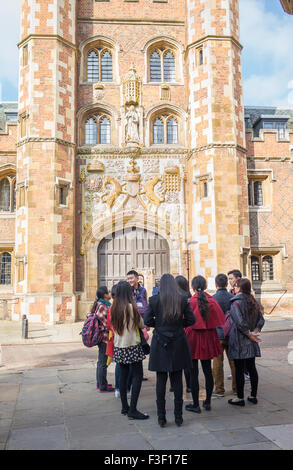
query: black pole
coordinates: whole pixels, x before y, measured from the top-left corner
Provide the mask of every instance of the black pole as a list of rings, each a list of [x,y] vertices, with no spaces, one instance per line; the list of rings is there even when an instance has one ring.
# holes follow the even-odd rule
[[[23,314],[22,319],[22,338],[27,339],[28,337],[28,320],[25,314],[24,316]]]

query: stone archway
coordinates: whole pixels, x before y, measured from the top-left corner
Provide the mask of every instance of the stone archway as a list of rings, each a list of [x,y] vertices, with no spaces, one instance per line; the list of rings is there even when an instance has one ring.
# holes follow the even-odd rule
[[[162,276],[162,274],[170,272],[170,259],[169,246],[167,240],[160,235],[145,229],[134,227],[129,227],[113,233],[102,240],[98,247],[98,285],[106,285],[109,287],[121,280],[125,279],[126,275],[129,270],[134,268],[141,274],[145,275],[147,274],[152,277],[152,281]],[[150,279],[146,279],[146,283],[149,283]]]

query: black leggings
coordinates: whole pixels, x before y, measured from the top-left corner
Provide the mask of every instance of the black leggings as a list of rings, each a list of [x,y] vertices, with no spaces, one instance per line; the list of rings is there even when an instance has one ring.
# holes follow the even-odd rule
[[[182,370],[173,372],[169,372],[170,381],[174,392],[174,414],[176,418],[182,417],[183,397],[183,391]],[[156,392],[157,400],[157,413],[159,418],[164,418],[166,413],[165,408],[165,403],[166,385],[168,377],[168,372],[157,372]]]
[[[211,364],[211,360],[201,360],[201,364],[203,372],[205,377],[206,397],[206,402],[208,405],[211,401],[211,397],[214,386],[214,381],[213,377]],[[198,362],[197,358],[192,360],[193,366],[190,375],[190,383],[192,396],[195,408],[199,406],[199,382],[198,378],[199,372],[198,366]]]
[[[134,363],[131,364],[132,368],[132,384],[131,393],[130,412],[135,412],[137,409],[137,404],[141,388],[142,381],[143,375],[143,370],[142,361]],[[128,410],[127,391],[127,382],[129,371],[130,364],[124,364],[120,363],[120,377],[119,382],[120,396],[123,410]]]
[[[239,399],[244,399],[244,385],[245,383],[244,374],[246,368],[250,376],[251,388],[251,396],[256,398],[257,394],[258,384],[258,375],[255,364],[255,358],[251,358],[247,359],[234,359],[235,366],[236,384],[237,391],[237,395]]]

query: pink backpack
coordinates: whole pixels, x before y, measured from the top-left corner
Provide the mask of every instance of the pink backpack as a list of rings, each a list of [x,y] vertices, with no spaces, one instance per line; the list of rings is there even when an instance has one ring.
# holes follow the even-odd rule
[[[99,325],[99,320],[96,314],[89,314],[86,319],[83,326],[81,333],[83,345],[90,348],[96,346],[102,342],[104,330],[101,329]]]

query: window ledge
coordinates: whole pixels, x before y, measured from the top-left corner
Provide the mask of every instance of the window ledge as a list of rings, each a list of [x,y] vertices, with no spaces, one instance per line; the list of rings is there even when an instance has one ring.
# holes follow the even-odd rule
[[[104,86],[109,85],[114,86],[112,85],[119,86],[120,86],[120,83],[118,82],[113,81],[111,82],[80,82],[79,85],[92,86],[98,83],[103,85]]]
[[[151,143],[150,148],[159,149],[163,148],[166,149],[170,148],[171,149],[181,149],[186,148],[182,145],[178,144],[171,144],[166,143],[162,144],[152,144]]]
[[[260,212],[258,213],[272,212],[272,208],[268,206],[249,206],[249,211],[252,212]]]
[[[184,82],[155,82],[145,81],[147,82],[143,82],[143,85],[163,86],[165,85],[170,86],[184,86]]]
[[[13,213],[7,212],[0,212],[0,219],[6,219],[15,218],[16,215],[14,211]]]
[[[12,284],[1,284],[0,287],[0,292],[2,293],[9,294],[13,294],[13,289]]]

